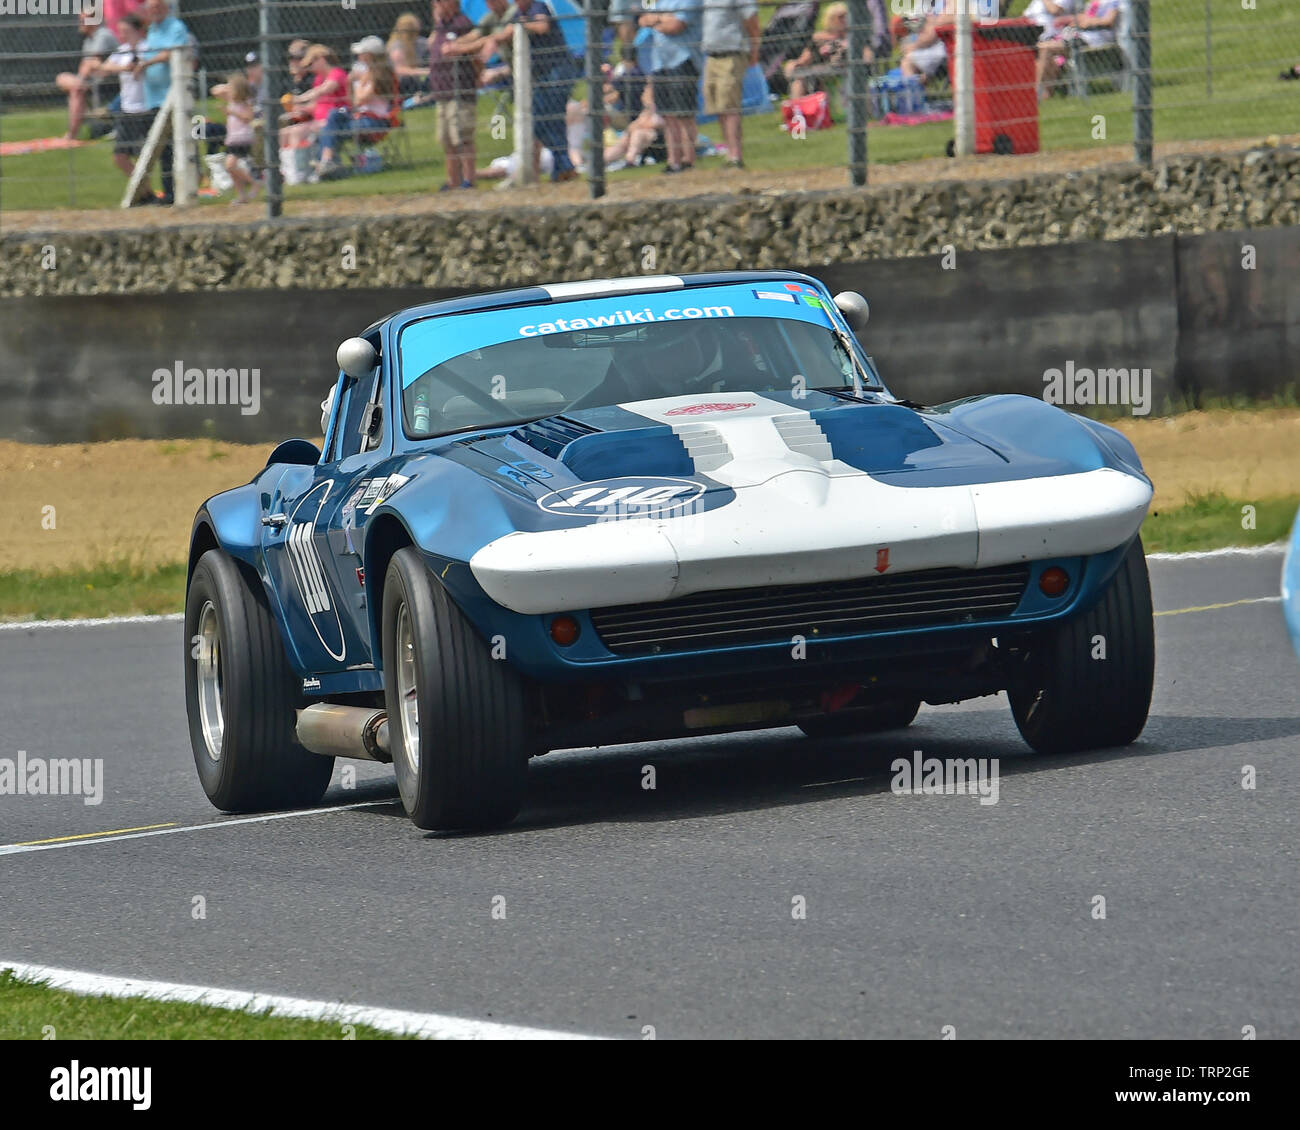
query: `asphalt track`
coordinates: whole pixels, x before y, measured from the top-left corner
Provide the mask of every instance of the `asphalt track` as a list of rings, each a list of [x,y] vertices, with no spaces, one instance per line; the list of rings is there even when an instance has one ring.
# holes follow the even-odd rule
[[[1276,604],[1280,555],[1152,562],[1159,649],[1153,716],[1141,741],[1126,750],[1045,759],[1027,754],[1001,698],[923,710],[912,729],[878,739],[814,742],[788,730],[554,754],[532,764],[530,802],[515,826],[488,836],[426,836],[404,819],[389,769],[358,763],[355,788],[342,788],[342,761],[324,805],[361,807],[234,824],[208,806],[194,774],[185,728],[178,623],[0,631],[0,757],[102,757],[106,781],[103,804],[87,807],[79,797],[0,797],[0,845],[29,845],[0,853],[0,960],[414,1010],[613,1037],[783,1037],[939,1037],[950,1024],[958,1037],[1152,1037],[1240,1039],[1247,1024],[1262,1038],[1300,1037],[1300,925],[1297,809],[1300,777],[1300,673]],[[919,748],[926,756],[1001,758],[1000,802],[983,806],[972,796],[894,796],[890,762]],[[132,838],[65,838],[160,825]],[[640,788],[645,764],[656,766],[657,790]],[[1257,788],[1242,789],[1245,765],[1256,767]],[[1106,898],[1106,919],[1092,917],[1095,895]],[[206,919],[191,917],[196,895],[206,899]],[[794,897],[806,899],[806,920],[792,917]]]

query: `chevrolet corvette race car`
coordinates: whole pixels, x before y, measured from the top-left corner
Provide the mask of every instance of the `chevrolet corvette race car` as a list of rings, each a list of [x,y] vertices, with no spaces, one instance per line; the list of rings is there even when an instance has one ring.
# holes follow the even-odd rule
[[[303,438],[281,442],[253,482],[205,501],[192,526],[186,606],[186,694],[194,759],[207,796],[228,812],[312,804],[324,794],[337,755],[392,763],[405,810],[420,828],[482,827],[510,821],[523,800],[529,758],[557,749],[793,724],[814,738],[906,727],[920,706],[1007,692],[1020,734],[1040,753],[1124,745],[1139,736],[1149,711],[1154,651],[1150,590],[1139,530],[1153,491],[1133,447],[1118,431],[1028,397],[992,394],[924,408],[891,394],[857,337],[866,327],[866,301],[801,274],[774,271],[629,278],[533,287],[430,303],[398,312],[342,343],[323,450]]]

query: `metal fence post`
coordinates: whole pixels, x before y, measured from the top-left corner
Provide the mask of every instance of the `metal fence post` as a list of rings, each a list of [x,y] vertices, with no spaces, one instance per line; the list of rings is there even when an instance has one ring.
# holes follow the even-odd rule
[[[272,221],[282,215],[283,189],[279,157],[279,131],[280,99],[286,87],[281,72],[279,62],[271,53],[278,45],[278,11],[270,0],[258,0],[259,14],[259,51],[262,63],[262,84],[258,93],[264,134],[263,141],[267,218]]]
[[[869,21],[866,0],[848,0],[849,16],[849,40],[847,73],[845,77],[848,150],[848,161],[851,185],[861,187],[867,183],[868,171],[868,141],[867,136],[869,69],[862,57],[868,42],[867,30]]]
[[[957,7],[953,50],[954,123],[954,154],[959,157],[972,155],[975,148],[973,70],[972,47],[972,20],[969,0],[959,0]]]
[[[1153,125],[1150,18],[1150,0],[1132,0],[1131,8],[1132,32],[1135,54],[1134,66],[1135,70],[1133,97],[1134,131],[1134,160],[1140,164],[1149,167],[1153,164]]]
[[[514,184],[522,186],[536,184],[536,171],[534,165],[534,148],[532,102],[532,80],[529,36],[521,21],[515,24],[511,67],[514,91],[514,149],[515,167],[513,177]]]
[[[169,57],[171,82],[171,137],[174,190],[174,206],[181,208],[190,206],[194,201],[197,189],[195,164],[197,144],[190,134],[189,121],[192,104],[189,86],[191,75],[188,52],[182,49],[172,51]]]
[[[587,85],[589,146],[588,161],[588,178],[590,197],[596,199],[605,195],[606,189],[604,156],[604,115],[603,78],[601,66],[602,31],[608,0],[585,0],[585,76]]]

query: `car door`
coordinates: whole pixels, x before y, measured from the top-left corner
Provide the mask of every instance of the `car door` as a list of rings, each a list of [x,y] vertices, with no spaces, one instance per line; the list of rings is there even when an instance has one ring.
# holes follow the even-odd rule
[[[327,449],[319,464],[287,467],[273,493],[263,534],[263,549],[302,667],[316,675],[373,667],[369,634],[361,554],[364,546],[356,522],[370,488],[376,495],[384,477],[368,474],[381,456],[382,426],[370,409],[378,390],[379,368],[358,380],[340,373]]]

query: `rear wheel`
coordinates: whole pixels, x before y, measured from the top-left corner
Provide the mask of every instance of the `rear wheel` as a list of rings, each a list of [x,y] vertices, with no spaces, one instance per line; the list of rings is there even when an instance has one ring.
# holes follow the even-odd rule
[[[1148,572],[1140,537],[1134,541],[1101,600],[1087,613],[1042,633],[1030,642],[1021,679],[1008,692],[1015,721],[1026,742],[1038,753],[1055,753],[1124,746],[1138,738],[1148,718],[1154,675],[1154,629]]]
[[[318,802],[329,785],[334,761],[303,749],[295,740],[296,711],[301,695],[261,584],[223,551],[214,549],[202,554],[190,581],[185,614],[185,672],[187,709],[193,755],[202,786],[214,807],[232,812],[308,806]]]
[[[440,584],[433,580],[418,551],[408,547],[393,555],[385,581],[383,601],[383,657],[393,762],[404,807],[415,825],[427,829],[483,828],[508,823],[518,812],[525,790],[530,745],[525,681],[502,659],[494,659],[489,645],[478,635]]]
[[[904,728],[911,724],[919,709],[920,699],[907,699],[881,703],[858,709],[847,709],[823,716],[799,721],[798,726],[809,738],[828,738],[879,732]]]

